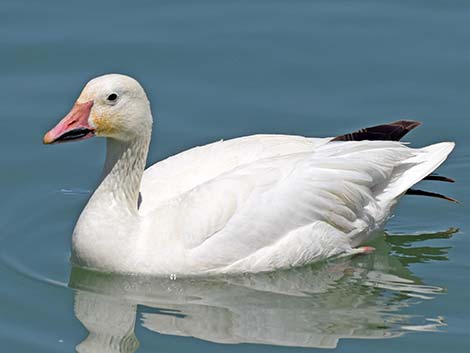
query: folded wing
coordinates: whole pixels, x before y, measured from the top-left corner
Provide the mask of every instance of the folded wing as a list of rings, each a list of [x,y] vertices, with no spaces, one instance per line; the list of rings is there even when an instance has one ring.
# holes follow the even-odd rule
[[[258,252],[275,251],[280,244],[287,247],[283,251],[284,256],[298,256],[300,261],[309,262],[314,257],[327,257],[363,242],[371,232],[382,227],[397,199],[410,187],[430,173],[442,163],[453,148],[452,143],[442,143],[422,149],[411,149],[398,142],[384,141],[362,141],[358,142],[336,142],[320,146],[313,152],[296,153],[284,156],[268,158],[236,168],[192,189],[162,207],[166,218],[173,214],[171,233],[178,236],[189,256],[206,261],[207,267],[229,265],[254,255]],[[313,240],[310,250],[315,246],[316,233],[321,234],[318,238],[318,251],[307,252],[302,242]],[[276,261],[276,256],[266,256],[272,261]],[[156,209],[155,216],[156,222],[160,211]]]

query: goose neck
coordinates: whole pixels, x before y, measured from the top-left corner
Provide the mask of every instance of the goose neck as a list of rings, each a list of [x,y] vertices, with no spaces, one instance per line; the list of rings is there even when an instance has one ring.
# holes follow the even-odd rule
[[[146,161],[150,139],[150,135],[143,138],[137,138],[127,141],[123,141],[107,138],[107,147],[106,160],[103,175],[103,180],[93,196],[101,200],[111,198],[111,204],[116,204],[122,206],[127,210],[133,213],[137,212],[140,185]]]

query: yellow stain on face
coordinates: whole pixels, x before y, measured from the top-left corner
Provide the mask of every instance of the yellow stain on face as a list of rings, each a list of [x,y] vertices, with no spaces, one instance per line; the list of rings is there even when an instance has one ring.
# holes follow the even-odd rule
[[[118,129],[117,129],[115,125],[112,121],[109,116],[103,114],[99,115],[93,114],[92,116],[93,122],[95,125],[95,130],[96,134],[106,136],[112,135],[116,133]]]

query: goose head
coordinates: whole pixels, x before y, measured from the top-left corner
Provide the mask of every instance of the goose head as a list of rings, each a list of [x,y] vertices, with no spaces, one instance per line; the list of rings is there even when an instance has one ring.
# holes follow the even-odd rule
[[[92,79],[87,83],[71,110],[57,125],[44,135],[43,142],[47,144],[76,141],[87,139],[96,136],[100,136],[123,141],[129,141],[147,135],[151,131],[152,121],[149,102],[145,92],[139,83],[134,79],[125,75],[109,74]]]

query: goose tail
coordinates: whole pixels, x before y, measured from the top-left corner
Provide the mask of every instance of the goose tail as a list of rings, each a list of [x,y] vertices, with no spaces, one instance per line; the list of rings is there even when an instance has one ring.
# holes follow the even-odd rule
[[[454,182],[454,180],[446,177],[438,176],[432,173],[444,162],[455,147],[455,142],[442,142],[419,149],[416,149],[414,156],[408,159],[403,162],[404,169],[387,188],[387,191],[383,194],[381,198],[391,200],[396,199],[404,195],[413,195],[433,197],[443,199],[454,202],[459,202],[451,197],[437,193],[412,188],[414,185],[422,180],[430,180],[448,182]]]
[[[388,188],[387,197],[396,198],[404,194],[409,195],[425,196],[443,199],[453,202],[458,202],[456,199],[442,194],[418,189],[410,188],[415,184],[422,180],[437,181],[454,183],[453,179],[433,173],[446,159],[455,146],[454,142],[443,142],[420,149],[418,154],[413,162],[415,166],[405,171],[395,184]],[[404,136],[417,127],[421,126],[421,122],[413,120],[400,120],[391,123],[364,128],[357,131],[337,136],[330,141],[352,141],[375,140],[381,140],[400,141]]]

